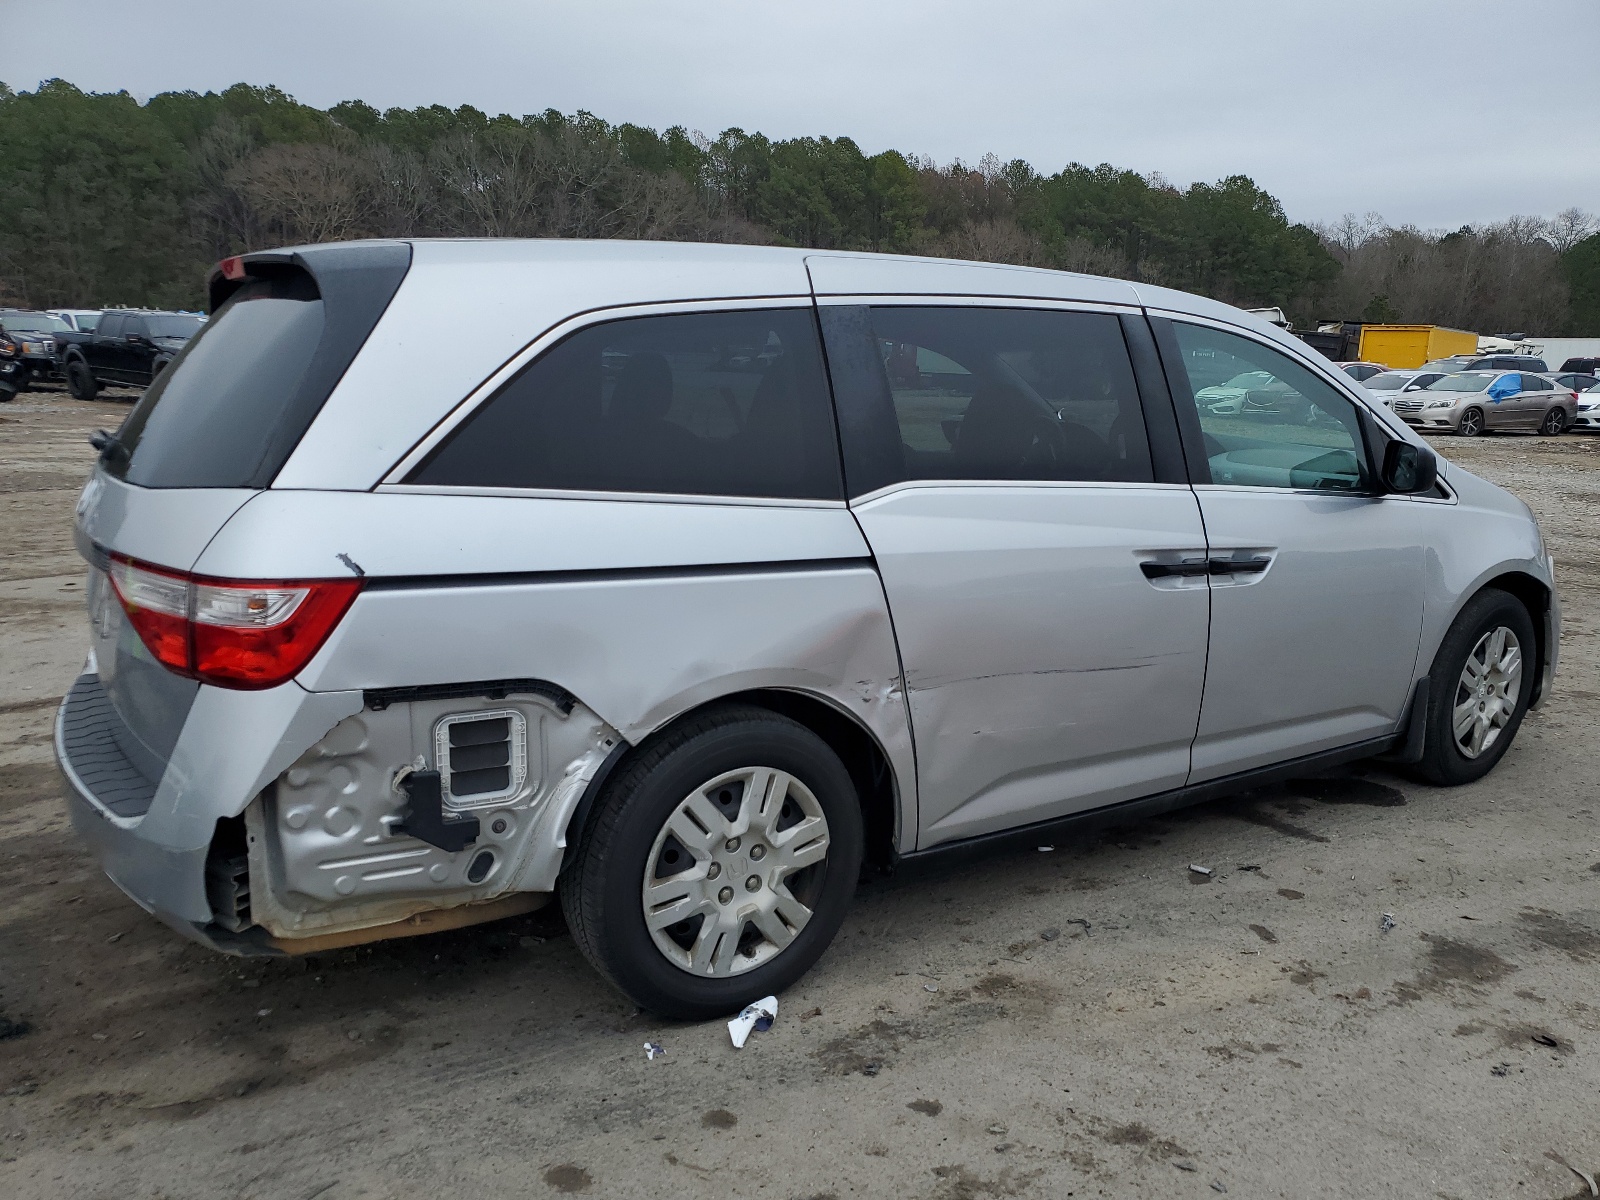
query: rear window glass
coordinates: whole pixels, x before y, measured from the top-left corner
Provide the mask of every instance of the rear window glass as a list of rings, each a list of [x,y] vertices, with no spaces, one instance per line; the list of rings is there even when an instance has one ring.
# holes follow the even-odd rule
[[[200,330],[147,390],[117,435],[123,452],[107,459],[107,469],[136,485],[154,487],[249,487],[268,449],[269,437],[301,382],[322,338],[325,306],[309,278],[301,275],[274,282],[251,283],[240,289],[203,325],[195,317],[149,317],[149,322],[172,322]]]
[[[1390,374],[1381,374],[1373,377],[1366,381],[1364,386],[1373,391],[1394,391],[1403,389],[1413,377],[1408,375]]]
[[[533,362],[480,408],[407,480],[417,484],[789,498],[842,499],[842,483],[831,406],[814,319],[808,308],[650,316],[605,323],[576,332]]]

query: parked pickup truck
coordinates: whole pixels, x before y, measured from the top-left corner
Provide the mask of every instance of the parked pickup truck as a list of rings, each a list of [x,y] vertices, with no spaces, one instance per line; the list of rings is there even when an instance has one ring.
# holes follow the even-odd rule
[[[147,387],[201,326],[203,318],[193,314],[136,310],[107,310],[92,332],[61,336],[63,368],[71,395],[82,400],[94,400],[103,385]]]
[[[59,378],[59,349],[57,338],[60,333],[69,331],[68,325],[59,318],[45,312],[15,309],[0,309],[0,381],[16,392],[26,391],[40,382]]]

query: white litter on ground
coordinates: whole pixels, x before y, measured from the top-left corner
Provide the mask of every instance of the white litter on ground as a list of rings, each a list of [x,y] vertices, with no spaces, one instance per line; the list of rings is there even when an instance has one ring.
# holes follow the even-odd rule
[[[775,996],[768,996],[748,1006],[736,1017],[727,1023],[733,1046],[737,1049],[742,1049],[752,1031],[767,1031],[776,1019],[778,1002]]]

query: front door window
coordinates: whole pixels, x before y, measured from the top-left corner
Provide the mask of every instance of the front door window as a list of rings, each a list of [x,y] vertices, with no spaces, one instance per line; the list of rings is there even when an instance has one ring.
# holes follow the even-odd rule
[[[1209,327],[1176,323],[1174,329],[1182,362],[1192,387],[1213,484],[1351,492],[1366,490],[1370,482],[1355,404],[1303,364],[1258,342]]]

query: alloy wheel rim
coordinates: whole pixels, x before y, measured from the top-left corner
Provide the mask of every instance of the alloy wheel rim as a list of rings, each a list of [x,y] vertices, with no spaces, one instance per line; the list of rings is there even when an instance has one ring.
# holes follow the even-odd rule
[[[1478,432],[1480,419],[1478,413],[1474,410],[1470,410],[1462,417],[1462,430],[1470,436]]]
[[[1482,636],[1467,657],[1457,686],[1452,717],[1452,730],[1457,747],[1467,759],[1476,759],[1495,745],[1515,712],[1520,692],[1523,658],[1520,642],[1513,631],[1504,626],[1498,626]]]
[[[675,808],[662,827],[646,859],[641,895],[644,921],[656,948],[674,965],[697,976],[726,977],[742,974],[770,961],[791,945],[810,921],[820,893],[830,841],[827,819],[814,793],[794,775],[772,767],[754,766],[723,773],[696,788]]]
[[[1563,424],[1563,420],[1560,411],[1554,408],[1544,420],[1544,431],[1547,436],[1554,436],[1560,434]]]

